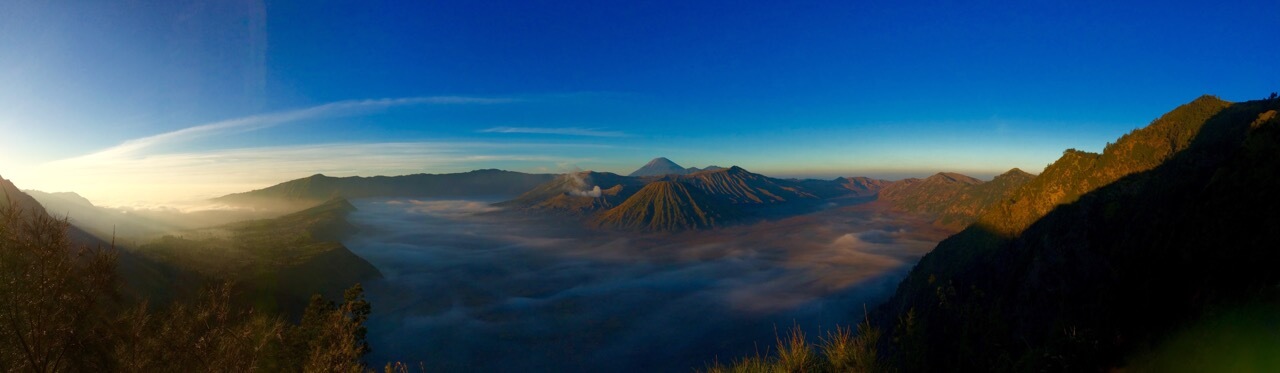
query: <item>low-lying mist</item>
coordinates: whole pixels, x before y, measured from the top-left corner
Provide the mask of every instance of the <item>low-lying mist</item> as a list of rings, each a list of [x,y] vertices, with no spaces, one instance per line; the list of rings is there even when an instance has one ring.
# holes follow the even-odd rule
[[[31,190],[25,190],[50,214],[58,218],[66,218],[74,225],[105,241],[133,247],[146,243],[167,234],[180,234],[190,230],[205,228],[240,221],[273,217],[286,213],[282,210],[254,209],[216,204],[169,206],[150,206],[146,208],[97,206],[85,198],[73,193],[49,193]]]
[[[770,350],[775,333],[796,324],[812,331],[860,322],[864,311],[887,297],[911,265],[948,233],[921,220],[866,206],[844,207],[782,220],[716,230],[665,235],[644,235],[586,230],[574,220],[496,210],[483,201],[428,201],[370,199],[353,201],[359,209],[349,219],[362,230],[346,241],[347,246],[382,271],[386,279],[365,285],[375,309],[368,326],[375,367],[386,361],[422,362],[430,371],[689,371],[717,358],[722,360]]]

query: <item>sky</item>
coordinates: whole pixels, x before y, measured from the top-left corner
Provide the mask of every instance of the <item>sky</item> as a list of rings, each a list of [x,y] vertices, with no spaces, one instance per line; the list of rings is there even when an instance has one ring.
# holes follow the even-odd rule
[[[257,188],[317,173],[336,176],[460,172],[488,167],[528,172],[563,172],[582,168],[626,174],[654,157],[665,156],[684,166],[736,165],[775,177],[865,176],[899,178],[950,170],[985,177],[1016,167],[1037,173],[1068,148],[1098,151],[1108,142],[1205,93],[1236,101],[1260,98],[1280,89],[1273,16],[1280,13],[1280,2],[1163,2],[1156,6],[1120,1],[821,1],[804,3],[723,1],[433,1],[413,2],[113,1],[91,2],[8,0],[0,3],[0,172],[23,188],[77,192],[98,203],[123,206],[188,201]]]

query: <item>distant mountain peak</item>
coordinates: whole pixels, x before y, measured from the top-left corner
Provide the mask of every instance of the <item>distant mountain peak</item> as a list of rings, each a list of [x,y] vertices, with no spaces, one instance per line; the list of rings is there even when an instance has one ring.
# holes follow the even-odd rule
[[[689,173],[689,170],[664,157],[658,157],[650,161],[644,166],[629,174],[629,176],[637,177],[648,176],[660,176],[673,174],[678,175],[683,175]]]
[[[1015,177],[1020,178],[1027,178],[1034,177],[1035,175],[1024,171],[1019,168],[1013,168],[995,177],[998,179],[1003,178]]]
[[[982,184],[981,180],[962,174],[950,172],[940,172],[925,179],[926,182],[932,181],[937,182],[957,183],[973,185]]]
[[[675,163],[669,159],[665,157],[657,157],[653,159],[646,165],[667,164],[672,164],[674,165]]]

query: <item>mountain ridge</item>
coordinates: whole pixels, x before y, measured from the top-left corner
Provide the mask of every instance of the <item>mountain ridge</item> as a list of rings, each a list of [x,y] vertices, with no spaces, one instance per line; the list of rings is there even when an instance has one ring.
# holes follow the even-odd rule
[[[610,209],[593,220],[594,224],[603,227],[619,229],[630,229],[646,231],[675,231],[717,227],[731,214],[735,213],[735,209],[723,205],[701,191],[676,181],[663,180],[649,183],[615,208]]]
[[[910,178],[889,184],[880,191],[879,198],[899,210],[931,216],[935,219],[935,223],[959,229],[975,221],[994,203],[1009,197],[1037,177],[1019,169],[1014,168],[986,182],[959,173],[941,172],[923,179]]]
[[[304,178],[291,180],[265,188],[241,193],[235,193],[211,199],[215,202],[237,205],[283,205],[282,209],[296,210],[301,207],[323,202],[335,197],[351,198],[390,197],[447,198],[472,197],[511,196],[518,195],[555,178],[554,174],[531,174],[493,169],[483,169],[462,173],[440,174],[416,174],[396,176],[346,177],[333,177],[317,174]]]
[[[1279,188],[1280,122],[1274,118],[1280,99],[1230,104],[1204,95],[1108,145],[1102,154],[1070,150],[1011,198],[999,202],[974,224],[944,241],[917,263],[892,298],[877,310],[877,323],[897,336],[895,341],[884,340],[894,362],[904,371],[957,370],[1031,370],[1084,371],[1122,368],[1131,364],[1186,364],[1187,356],[1162,356],[1149,349],[1168,341],[1176,331],[1224,311],[1252,304],[1280,305],[1280,295],[1274,290],[1280,279],[1270,264],[1280,260],[1280,237],[1257,234],[1280,224],[1280,202],[1267,193]],[[1202,356],[1223,365],[1231,356]],[[1136,359],[1134,354],[1156,353],[1149,360]],[[966,340],[963,347],[947,341]]]

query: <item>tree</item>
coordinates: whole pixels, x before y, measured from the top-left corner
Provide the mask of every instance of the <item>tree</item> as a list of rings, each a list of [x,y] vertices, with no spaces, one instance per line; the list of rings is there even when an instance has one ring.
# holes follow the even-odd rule
[[[67,236],[68,223],[36,210],[28,211],[17,205],[0,206],[0,372],[133,371],[213,371],[360,372],[366,370],[361,358],[370,351],[364,325],[372,309],[359,284],[346,291],[340,306],[315,295],[300,325],[290,325],[277,316],[235,306],[232,283],[223,283],[208,287],[197,301],[167,304],[154,310],[146,302],[126,308],[117,293],[115,265],[118,256],[113,248],[76,247]]]
[[[287,343],[291,351],[290,356],[307,371],[321,370],[357,372],[366,369],[360,359],[371,351],[366,338],[367,328],[364,324],[367,320],[372,308],[363,295],[363,288],[359,283],[345,291],[342,305],[325,300],[319,295],[313,296],[298,326],[291,328]]]
[[[69,223],[15,204],[0,207],[0,368],[35,372],[90,371],[104,369],[110,363],[104,358],[110,334],[105,322],[104,303],[117,297],[114,267],[117,258],[113,248],[74,247],[65,233]]]

